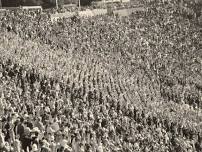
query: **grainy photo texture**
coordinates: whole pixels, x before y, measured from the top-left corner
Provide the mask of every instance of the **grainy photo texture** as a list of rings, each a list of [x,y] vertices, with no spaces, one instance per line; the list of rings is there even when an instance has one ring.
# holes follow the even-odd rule
[[[202,0],[0,0],[0,152],[202,152]]]

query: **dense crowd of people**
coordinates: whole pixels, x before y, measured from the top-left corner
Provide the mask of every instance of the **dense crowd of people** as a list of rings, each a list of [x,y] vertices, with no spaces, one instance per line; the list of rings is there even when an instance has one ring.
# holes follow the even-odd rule
[[[148,6],[147,11],[143,13],[137,13],[123,19],[109,16],[100,16],[92,18],[80,18],[62,19],[56,23],[51,23],[49,14],[43,13],[24,12],[20,11],[7,13],[0,21],[2,31],[0,40],[2,47],[0,51],[2,55],[0,59],[0,93],[0,151],[11,152],[82,152],[105,152],[121,151],[125,152],[146,151],[175,151],[198,152],[202,151],[202,141],[201,82],[200,73],[201,62],[200,38],[201,40],[200,30],[194,20],[181,15],[178,5],[158,3],[153,4]]]
[[[173,7],[171,12],[166,11],[173,5],[166,5],[163,7],[160,5],[149,9],[147,13],[138,13],[129,19],[123,20],[105,16],[86,19],[73,18],[71,19],[63,19],[56,23],[52,23],[47,15],[34,15],[24,13],[18,14],[19,18],[17,18],[15,13],[4,17],[4,21],[2,26],[9,30],[12,30],[22,38],[35,40],[35,39],[53,46],[57,46],[66,50],[78,50],[73,52],[80,54],[80,49],[86,53],[90,50],[95,51],[99,50],[100,54],[109,61],[113,60],[117,61],[117,54],[121,53],[123,61],[119,61],[125,63],[129,57],[129,62],[125,65],[128,67],[135,62],[149,62],[147,63],[153,65],[141,67],[147,69],[150,77],[158,75],[162,81],[161,94],[170,100],[175,100],[175,102],[181,102],[182,99],[191,105],[196,105],[200,107],[200,96],[197,90],[201,85],[200,72],[200,45],[199,41],[200,37],[200,29],[195,27],[194,20],[190,20],[186,19],[181,16],[179,7]],[[145,58],[145,49],[152,50],[157,57]],[[178,75],[179,70],[174,69],[182,66],[181,65],[189,70],[184,70]],[[182,52],[178,51],[178,55],[175,55],[176,49],[187,50]],[[159,51],[167,55],[159,58]],[[188,76],[191,70],[195,74]],[[175,60],[171,61],[170,57],[175,58]],[[168,49],[161,50],[164,46]],[[198,58],[195,59],[195,55],[198,54]],[[179,97],[181,93],[185,97]],[[186,51],[186,56],[182,54]],[[196,74],[195,79],[192,76]],[[167,17],[163,18],[166,13]],[[161,30],[163,32],[156,33]],[[184,85],[187,84],[190,88]],[[140,40],[138,36],[142,37]],[[133,45],[134,40],[136,44]],[[105,56],[108,54],[109,58]],[[156,18],[153,16],[159,16]],[[109,21],[112,24],[108,24]]]
[[[33,151],[31,152],[45,151],[55,152],[64,151],[127,151],[201,151],[201,143],[202,139],[201,130],[191,130],[180,124],[160,118],[159,116],[148,113],[145,109],[141,109],[132,104],[127,105],[128,100],[116,100],[112,97],[96,90],[92,90],[84,85],[81,88],[70,82],[65,85],[61,83],[56,79],[51,79],[43,77],[34,70],[28,71],[9,60],[6,63],[5,60],[1,60],[1,109],[1,146],[1,150],[7,152]]]

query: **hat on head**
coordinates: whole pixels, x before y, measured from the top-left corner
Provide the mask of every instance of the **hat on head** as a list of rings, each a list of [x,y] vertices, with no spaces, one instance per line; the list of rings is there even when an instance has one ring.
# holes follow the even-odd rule
[[[51,142],[52,141],[56,140],[55,139],[55,138],[52,134],[50,137]]]
[[[38,151],[38,148],[36,144],[33,144],[32,147],[32,151],[34,152]]]
[[[139,144],[137,143],[135,143],[134,146],[135,149],[139,149]]]
[[[30,116],[26,113],[25,115],[24,113],[24,117],[27,118]]]
[[[60,146],[69,151],[72,151],[72,149],[69,145],[68,147],[68,141],[64,139],[60,142]]]
[[[31,132],[35,132],[39,133],[40,131],[38,127],[34,127]]]
[[[55,131],[56,130],[52,129],[52,127],[48,127],[47,132],[53,134],[51,133],[55,133]]]
[[[49,146],[51,145],[45,140],[42,141],[43,144],[41,148],[44,149],[45,149],[49,152],[51,152],[51,150]]]

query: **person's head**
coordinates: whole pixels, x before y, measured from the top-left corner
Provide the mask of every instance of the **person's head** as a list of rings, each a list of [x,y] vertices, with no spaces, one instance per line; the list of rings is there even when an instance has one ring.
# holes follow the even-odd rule
[[[61,140],[62,139],[62,135],[61,131],[58,131],[56,134],[56,140]]]
[[[51,149],[47,147],[42,147],[41,150],[41,152],[51,152]]]
[[[22,123],[24,122],[24,118],[22,116],[20,119],[21,124]]]
[[[33,144],[32,147],[32,152],[38,152],[38,148],[36,144]]]
[[[53,142],[51,143],[55,142],[55,138],[54,135],[51,135],[49,138],[50,142]]]

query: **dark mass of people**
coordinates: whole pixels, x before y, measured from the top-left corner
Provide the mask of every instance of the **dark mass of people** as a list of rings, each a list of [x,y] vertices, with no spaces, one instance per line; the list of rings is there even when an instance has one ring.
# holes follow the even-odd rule
[[[0,26],[1,31],[0,46],[0,152],[137,152],[202,152],[202,146],[202,70],[201,29],[198,17],[193,11],[186,14],[179,6],[176,0],[169,2],[161,0],[144,4],[145,11],[133,13],[129,16],[122,18],[115,16],[102,15],[88,18],[75,17],[66,19],[61,19],[53,23],[50,18],[51,14],[42,12],[14,11],[7,12],[1,17]]]

